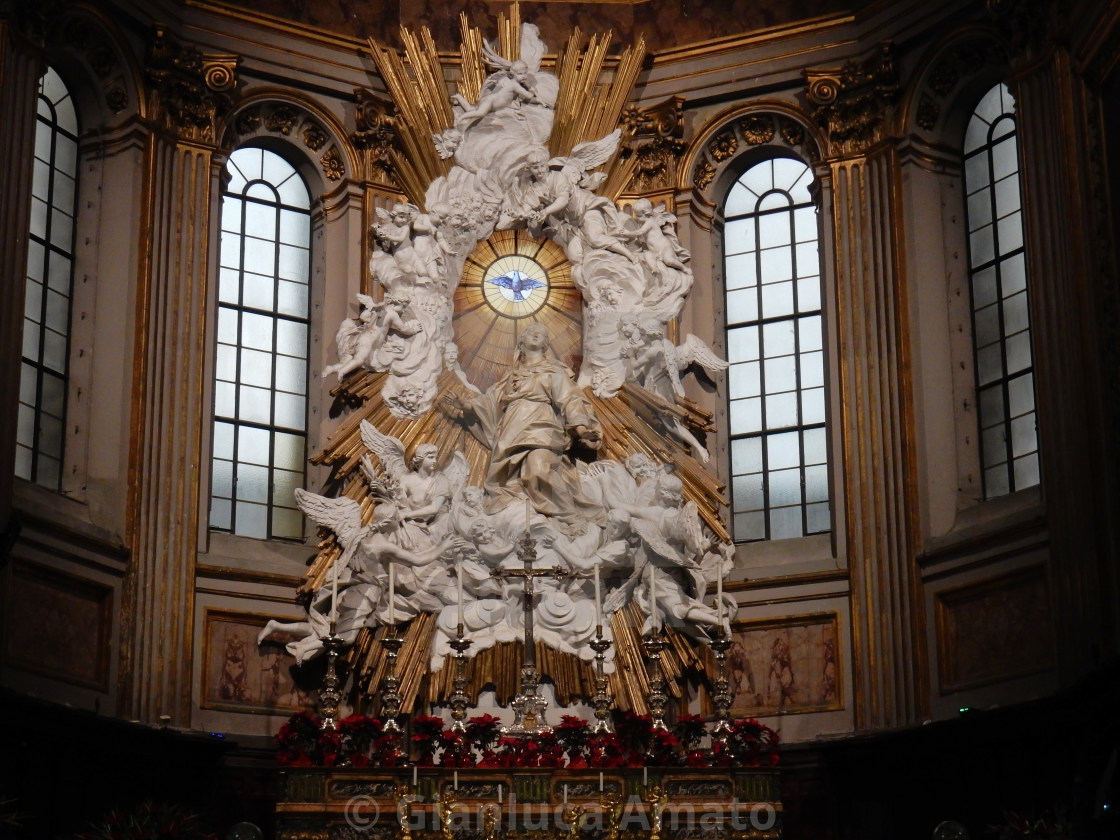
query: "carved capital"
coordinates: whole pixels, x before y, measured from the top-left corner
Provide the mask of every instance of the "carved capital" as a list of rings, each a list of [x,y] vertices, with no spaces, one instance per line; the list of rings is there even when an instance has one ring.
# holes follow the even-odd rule
[[[147,58],[145,77],[149,84],[153,117],[165,129],[192,140],[214,143],[217,119],[232,106],[237,84],[236,71],[241,58],[233,55],[205,54],[195,48],[182,44],[164,28],[158,26],[154,31]]]
[[[59,0],[0,0],[0,20],[9,21],[13,29],[28,42],[41,47],[45,41],[47,32],[53,21],[57,20],[65,10],[65,4]]]
[[[1054,42],[1063,36],[1068,17],[1064,3],[1057,3],[1052,0],[986,0],[987,12],[1003,35],[1014,58],[1023,62],[1030,62],[1042,55]]]
[[[394,171],[391,153],[397,142],[396,109],[392,102],[367,89],[360,88],[355,90],[356,104],[355,121],[356,129],[351,138],[356,147],[365,151],[370,174],[388,178]]]
[[[813,108],[814,120],[824,129],[832,154],[849,154],[863,151],[882,138],[890,115],[899,96],[899,74],[894,58],[894,48],[890,42],[884,42],[872,56],[862,61],[849,61],[840,69],[826,70],[807,69],[803,72],[807,83],[807,100]]]
[[[669,186],[676,180],[677,166],[688,145],[682,141],[684,124],[683,97],[673,97],[649,108],[627,107],[621,115],[621,123],[628,147],[635,160],[631,187],[639,192]]]

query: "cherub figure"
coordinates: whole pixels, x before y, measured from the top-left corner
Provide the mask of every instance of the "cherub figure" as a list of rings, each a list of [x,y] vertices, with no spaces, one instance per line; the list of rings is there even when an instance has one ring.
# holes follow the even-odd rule
[[[683,272],[689,270],[685,263],[690,257],[687,250],[680,245],[675,229],[677,218],[660,205],[655,206],[648,198],[639,198],[632,205],[632,213],[640,225],[634,230],[619,229],[616,233],[624,238],[640,243],[640,255],[643,262],[654,277],[661,279],[667,267]]]
[[[426,285],[441,282],[444,267],[443,250],[436,238],[438,220],[427,214],[421,214],[417,205],[399,201],[389,211],[379,207],[375,211],[377,222],[373,227],[374,240],[382,253],[375,253],[371,259],[371,269],[382,284],[392,288],[404,278],[416,285]]]
[[[604,602],[604,612],[613,612],[632,600],[637,600],[648,615],[643,632],[648,632],[664,617],[675,621],[688,633],[697,625],[718,626],[720,622],[718,611],[701,600],[708,586],[700,559],[706,543],[695,502],[683,500],[683,484],[676,476],[668,475],[658,478],[656,498],[648,505],[618,504],[619,511],[630,516],[629,528],[640,540],[640,549],[634,553],[634,571],[623,586],[611,593]],[[724,594],[724,616],[733,616],[736,606],[733,597]],[[650,615],[651,577],[653,581],[655,615]]]
[[[340,380],[364,365],[373,366],[374,355],[385,345],[391,333],[407,337],[419,332],[422,328],[418,320],[405,320],[404,313],[412,301],[405,294],[392,294],[379,304],[371,297],[360,293],[356,296],[362,308],[357,319],[345,319],[336,334],[339,360],[336,364],[327,366],[321,373],[324,378],[335,373]]]
[[[433,443],[421,443],[416,449],[411,459],[406,462],[404,445],[399,439],[382,433],[366,419],[360,425],[363,443],[378,458],[385,475],[379,475],[368,455],[363,458],[362,469],[371,485],[384,487],[398,508],[399,529],[398,542],[409,548],[417,548],[431,544],[441,538],[448,528],[447,516],[452,498],[464,484],[469,473],[469,466],[461,452],[456,451],[450,464],[443,471],[437,470],[438,450]]]
[[[619,328],[625,339],[622,352],[627,368],[627,378],[671,403],[685,395],[680,376],[693,363],[698,364],[711,374],[726,369],[729,364],[713,353],[701,339],[689,333],[682,345],[675,345],[665,337],[664,324],[656,317],[644,316],[636,318],[623,318]],[[661,418],[667,430],[690,448],[695,458],[703,464],[709,461],[708,451],[687,428],[681,420],[667,412],[662,412]]]
[[[509,108],[517,108],[524,102],[548,107],[546,103],[538,96],[533,78],[527,64],[519,59],[509,63],[497,56],[496,60],[505,65],[487,77],[480,92],[478,102],[473,105],[458,93],[451,96],[452,104],[463,110],[455,118],[454,128],[463,134],[473,125],[488,115]]]

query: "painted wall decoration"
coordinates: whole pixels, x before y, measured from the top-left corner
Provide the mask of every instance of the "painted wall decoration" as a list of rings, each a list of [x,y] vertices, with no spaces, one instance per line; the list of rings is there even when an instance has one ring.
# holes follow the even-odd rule
[[[1053,640],[1044,568],[1040,565],[995,578],[987,579],[938,593],[935,603],[937,629],[940,690],[943,694],[1043,671],[1054,665]]]
[[[295,663],[295,658],[285,650],[285,644],[299,636],[278,631],[273,637],[258,644],[258,636],[268,621],[273,620],[271,616],[208,609],[205,614],[203,656],[202,707],[243,712],[283,714],[314,707],[314,697],[300,689],[293,681],[290,669]]]
[[[838,618],[834,612],[754,621],[739,621],[732,625],[732,644],[727,653],[733,717],[753,717],[778,713],[799,713],[843,709]]]

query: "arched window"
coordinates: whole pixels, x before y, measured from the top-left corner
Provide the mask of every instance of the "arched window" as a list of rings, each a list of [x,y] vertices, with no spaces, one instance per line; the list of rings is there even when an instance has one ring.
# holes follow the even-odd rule
[[[248,147],[232,152],[227,166],[228,182],[222,201],[217,337],[215,366],[212,483],[210,526],[214,530],[263,539],[303,539],[303,518],[295,503],[294,490],[304,483],[305,470],[309,329],[310,204],[307,186],[293,167],[279,155],[261,148]]]
[[[976,383],[984,496],[989,499],[1040,483],[1032,356],[1014,101],[1007,87],[1001,83],[987,93],[973,112],[964,139],[964,167],[969,237],[971,295]]]
[[[736,541],[776,540],[829,532],[831,525],[829,492],[820,264],[816,207],[810,193],[812,171],[802,161],[778,156],[750,167],[729,191],[724,207],[725,307],[727,334],[733,536]]]
[[[31,218],[29,237],[15,467],[16,475],[55,490],[60,489],[61,481],[69,355],[69,342],[78,159],[76,112],[68,90],[54,69],[48,69],[40,80],[34,148]]]

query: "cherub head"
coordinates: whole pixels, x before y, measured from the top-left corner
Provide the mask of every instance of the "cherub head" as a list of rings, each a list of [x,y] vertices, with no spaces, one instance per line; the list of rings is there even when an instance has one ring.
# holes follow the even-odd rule
[[[513,78],[520,82],[525,80],[529,74],[529,69],[527,64],[523,61],[519,59],[512,62],[509,68],[509,72]]]
[[[410,203],[398,202],[394,206],[390,212],[390,217],[396,224],[401,225],[407,224],[413,221],[419,215],[419,208],[415,205]]]
[[[484,498],[484,491],[482,487],[472,485],[468,485],[461,490],[463,503],[472,508],[480,508]]]
[[[653,204],[648,198],[639,198],[633,202],[631,209],[635,217],[643,219],[652,215],[653,211]]]
[[[469,537],[475,544],[492,542],[496,536],[496,529],[488,522],[480,520],[473,523],[470,528],[469,533]]]
[[[444,361],[447,366],[452,367],[457,364],[459,352],[457,346],[454,342],[449,341],[444,345],[443,352]]]
[[[683,484],[681,480],[677,477],[672,475],[667,475],[660,478],[659,482],[658,495],[659,501],[663,506],[674,508],[679,507],[682,502]]]
[[[625,465],[628,472],[636,479],[643,481],[656,475],[657,469],[651,460],[643,453],[635,453],[627,459]]]

